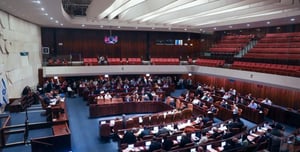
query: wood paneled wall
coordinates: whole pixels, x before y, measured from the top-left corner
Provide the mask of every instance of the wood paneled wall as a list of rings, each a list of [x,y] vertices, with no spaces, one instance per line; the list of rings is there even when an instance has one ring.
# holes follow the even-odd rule
[[[98,30],[76,29],[42,28],[42,46],[50,48],[50,53],[55,56],[58,55],[81,54],[82,57],[95,57],[101,55],[111,57],[141,57],[145,59],[149,57],[181,57],[192,56],[199,53],[197,52],[201,51],[201,46],[206,41],[201,41],[201,34],[196,34],[173,32],[128,31],[111,31],[111,35],[117,35],[119,42],[113,45],[104,43],[104,37],[110,35],[110,30]],[[156,40],[165,40],[168,39],[180,39],[184,40],[184,43],[193,44],[188,46],[162,45],[156,45]],[[188,41],[188,37],[192,38]]]
[[[231,88],[235,88],[240,95],[245,95],[249,93],[251,93],[254,97],[259,98],[263,98],[267,97],[273,101],[273,103],[279,105],[296,109],[300,109],[300,91],[298,90],[289,89],[285,88],[280,88],[273,86],[269,86],[252,82],[246,82],[238,80],[234,80],[222,77],[209,76],[197,75],[198,76],[193,76],[194,80],[194,82],[198,82],[214,86],[218,88],[223,87],[227,90]]]

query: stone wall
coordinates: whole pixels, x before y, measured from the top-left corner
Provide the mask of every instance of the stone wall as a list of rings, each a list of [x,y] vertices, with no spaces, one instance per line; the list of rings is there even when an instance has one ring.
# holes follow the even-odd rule
[[[28,22],[6,13],[7,12],[0,11],[0,72],[0,76],[5,80],[8,87],[8,98],[17,98],[21,96],[22,91],[25,86],[29,86],[34,88],[38,82],[38,70],[41,66],[41,29],[38,25]]]

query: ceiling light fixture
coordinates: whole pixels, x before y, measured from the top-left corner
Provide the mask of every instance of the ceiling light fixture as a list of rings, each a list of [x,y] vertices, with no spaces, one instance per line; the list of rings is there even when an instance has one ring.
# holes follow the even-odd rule
[[[293,21],[291,22],[295,21],[295,18],[291,18],[290,21]]]
[[[60,25],[63,26],[62,22]]]
[[[53,17],[50,17],[50,20],[53,20]]]
[[[43,15],[48,16],[48,13],[46,13]]]
[[[268,24],[270,24],[270,21],[267,21],[269,22],[265,22]]]
[[[43,11],[45,11],[45,9],[43,8],[40,9]]]
[[[42,2],[38,0],[33,0],[32,3],[40,4]]]
[[[80,26],[85,27],[85,24],[83,24]]]

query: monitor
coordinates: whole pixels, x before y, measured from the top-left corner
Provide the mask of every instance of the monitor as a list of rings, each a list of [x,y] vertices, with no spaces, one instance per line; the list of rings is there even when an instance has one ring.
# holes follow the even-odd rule
[[[118,36],[105,36],[104,39],[105,44],[116,44],[118,41]]]

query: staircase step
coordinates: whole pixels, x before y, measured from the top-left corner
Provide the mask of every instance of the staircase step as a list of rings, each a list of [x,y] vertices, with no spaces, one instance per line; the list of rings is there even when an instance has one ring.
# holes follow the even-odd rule
[[[26,130],[23,128],[21,129],[17,129],[7,130],[3,133],[7,134],[20,133],[24,132]]]
[[[19,142],[7,143],[6,142],[5,147],[10,147],[20,145],[24,145],[25,144],[24,141],[17,141]]]

